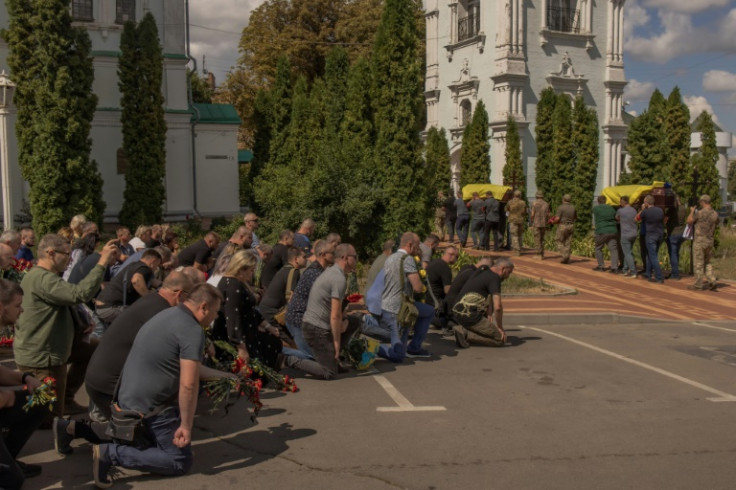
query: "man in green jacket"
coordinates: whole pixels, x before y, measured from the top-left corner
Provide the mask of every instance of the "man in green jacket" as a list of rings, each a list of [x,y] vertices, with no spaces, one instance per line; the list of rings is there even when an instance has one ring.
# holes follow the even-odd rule
[[[23,311],[18,320],[15,333],[14,350],[15,362],[20,372],[28,372],[40,380],[48,376],[56,380],[57,401],[54,405],[53,413],[60,417],[64,412],[64,403],[66,392],[67,365],[77,327],[75,320],[78,316],[76,306],[93,298],[99,290],[107,266],[116,260],[118,249],[114,240],[107,243],[100,253],[100,258],[97,264],[83,280],[77,284],[66,283],[60,276],[69,264],[71,250],[69,242],[59,235],[50,234],[43,237],[38,246],[38,263],[24,277],[20,285],[24,292],[22,305]]]
[[[604,264],[603,247],[607,246],[609,250],[611,258],[611,266],[609,272],[614,273],[618,273],[618,267],[617,222],[615,218],[616,214],[616,210],[610,205],[606,204],[606,197],[602,195],[597,198],[598,205],[593,208],[593,214],[595,226],[595,255],[597,262],[597,266],[592,270],[602,271],[606,271]]]

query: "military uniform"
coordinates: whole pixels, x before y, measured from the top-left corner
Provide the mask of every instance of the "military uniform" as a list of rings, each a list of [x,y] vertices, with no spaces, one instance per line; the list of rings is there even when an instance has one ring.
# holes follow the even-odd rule
[[[527,213],[527,207],[525,202],[521,199],[517,197],[514,197],[505,205],[508,212],[508,220],[510,228],[510,232],[512,249],[516,252],[516,255],[521,255],[521,250],[522,240]]]
[[[709,207],[698,210],[695,214],[694,220],[693,261],[695,280],[696,278],[695,287],[705,289],[711,287],[715,287],[716,280],[711,263],[711,259],[713,253],[715,229],[718,222],[718,216],[716,211]]]
[[[549,217],[549,204],[541,197],[537,197],[532,205],[531,210],[532,224],[534,232],[535,246],[536,255],[540,258],[543,258],[544,252],[544,239]]]
[[[573,205],[569,203],[564,202],[557,208],[556,217],[559,218],[558,223],[558,228],[556,234],[556,239],[558,250],[561,255],[561,259],[562,263],[568,263],[570,259],[572,237],[574,229],[574,223],[576,220],[576,211]]]

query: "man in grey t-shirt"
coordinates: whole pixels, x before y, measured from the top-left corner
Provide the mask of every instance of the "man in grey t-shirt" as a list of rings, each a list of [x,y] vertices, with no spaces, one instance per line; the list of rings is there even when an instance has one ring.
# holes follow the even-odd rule
[[[340,244],[335,250],[335,261],[334,265],[326,269],[315,281],[310,292],[306,310],[302,320],[302,332],[307,343],[311,349],[315,360],[323,369],[319,376],[325,379],[332,379],[340,371],[339,356],[342,345],[347,342],[360,325],[360,320],[354,316],[346,317],[343,302],[346,296],[347,284],[346,275],[354,270],[357,259],[354,247],[349,244]]]
[[[629,196],[620,196],[620,208],[616,211],[615,218],[620,224],[620,240],[623,257],[623,261],[624,277],[636,278],[637,273],[635,261],[632,250],[635,241],[638,235],[638,228],[636,218],[637,212],[629,203]]]

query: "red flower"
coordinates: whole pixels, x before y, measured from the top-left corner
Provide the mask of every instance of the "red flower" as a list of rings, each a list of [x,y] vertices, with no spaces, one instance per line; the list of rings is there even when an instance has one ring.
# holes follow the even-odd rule
[[[349,303],[355,303],[360,302],[363,298],[364,297],[360,294],[356,293],[350,295],[346,298]]]

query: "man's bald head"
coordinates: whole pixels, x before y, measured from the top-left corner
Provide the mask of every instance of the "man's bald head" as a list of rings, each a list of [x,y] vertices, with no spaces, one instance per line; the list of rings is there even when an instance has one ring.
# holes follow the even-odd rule
[[[8,269],[12,266],[13,262],[14,255],[13,250],[10,246],[4,243],[0,243],[0,269],[4,270]]]

